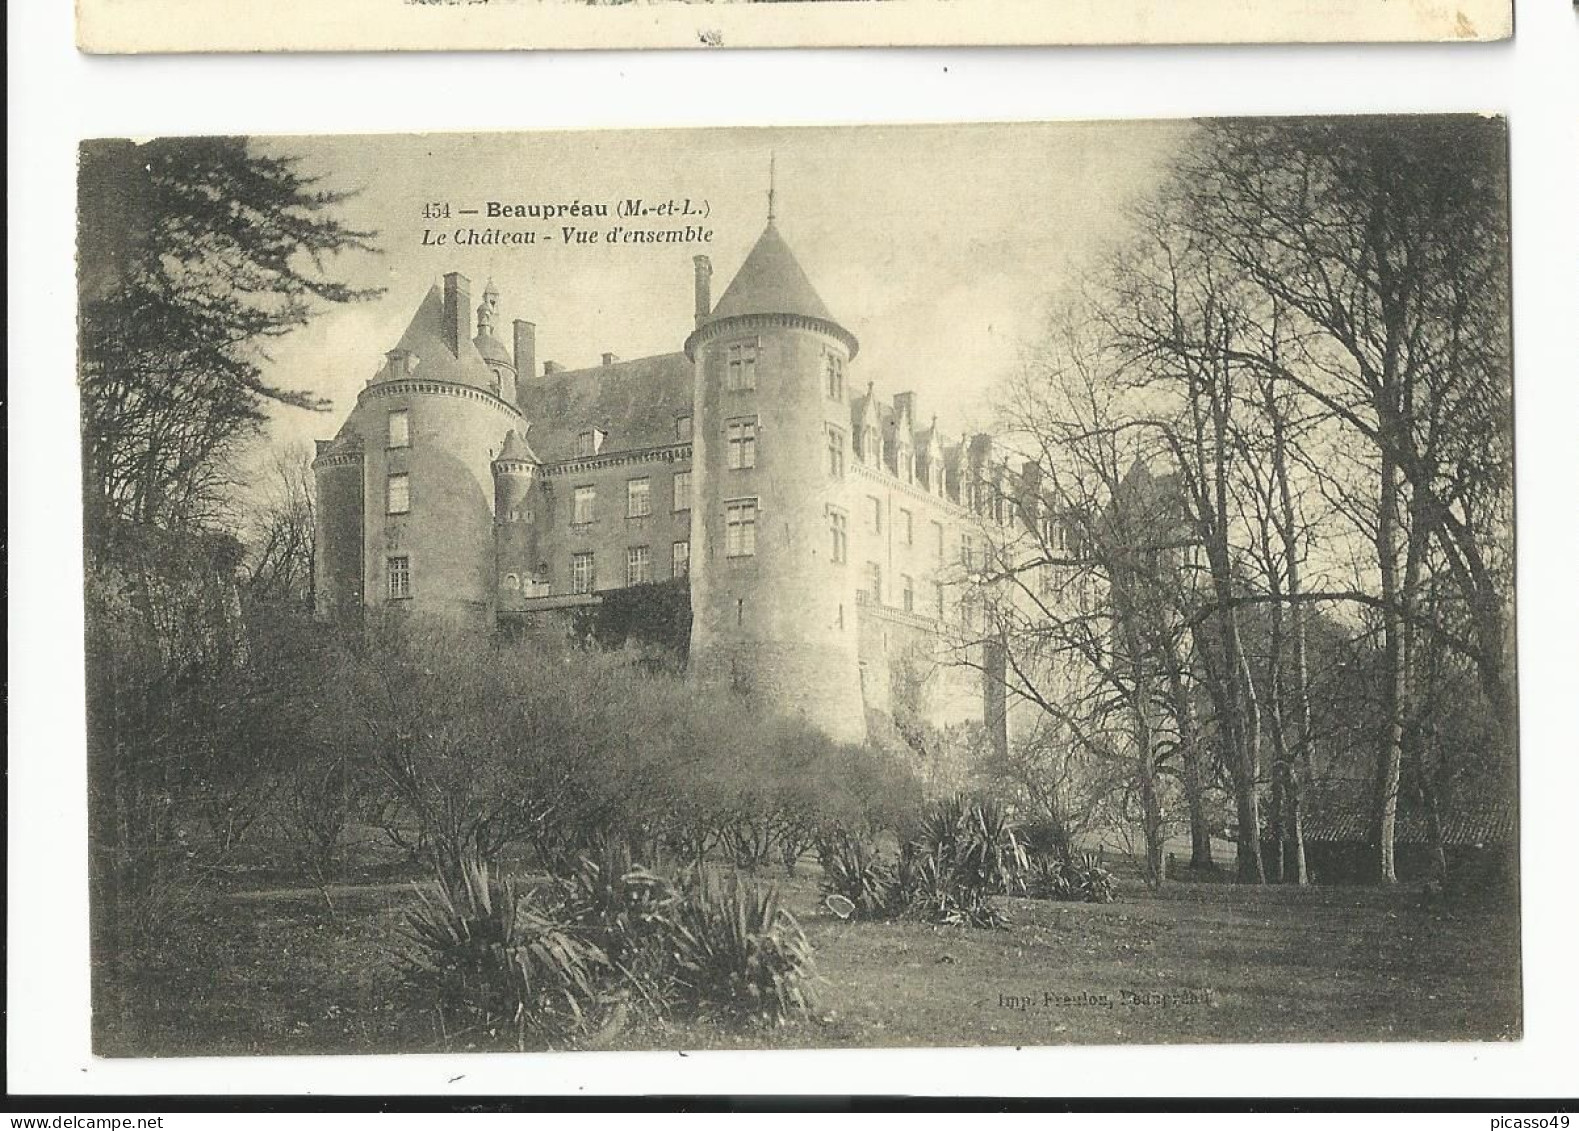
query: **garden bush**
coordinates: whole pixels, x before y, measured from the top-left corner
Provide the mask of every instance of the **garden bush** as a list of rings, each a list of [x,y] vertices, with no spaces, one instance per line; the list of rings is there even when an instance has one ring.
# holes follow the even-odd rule
[[[847,901],[850,905],[850,916],[866,919],[896,918],[908,910],[909,900],[898,888],[895,867],[883,859],[878,849],[869,842],[845,831],[836,829],[825,832],[817,844],[822,871],[820,888],[824,896]]]
[[[908,894],[910,905],[932,921],[979,927],[1007,927],[1008,917],[990,901],[992,897],[1022,890],[1028,862],[1004,806],[990,798],[970,799],[963,794],[931,803],[923,810],[915,836],[907,843],[898,871],[899,887]]]
[[[600,999],[599,987],[610,964],[606,954],[536,892],[519,892],[513,881],[492,879],[486,863],[468,863],[458,884],[441,876],[433,897],[417,889],[419,904],[407,918],[406,982],[437,1010],[446,1042],[473,1036],[480,1044],[509,1038],[524,1052],[531,1034],[548,1043],[570,1040],[586,1027]]]
[[[1069,902],[1110,903],[1116,901],[1118,893],[1117,881],[1113,874],[1101,864],[1094,854],[1084,853],[1078,859],[1069,861],[1043,856],[1031,857],[1026,890],[1032,897]]]
[[[572,1045],[619,1030],[636,1018],[651,1024],[682,1013],[731,1023],[785,1023],[808,1012],[814,974],[811,948],[794,917],[781,907],[776,890],[736,878],[721,883],[696,872],[672,881],[634,862],[623,842],[609,840],[543,889],[520,891],[512,881],[491,879],[487,864],[468,864],[459,883],[440,879],[432,897],[418,888],[418,904],[410,913],[403,967],[409,991],[438,1017],[444,1043],[512,1044],[516,1047]]]
[[[667,1014],[675,1001],[675,974],[672,936],[676,908],[683,896],[681,887],[634,861],[627,844],[613,839],[604,841],[594,852],[583,856],[575,869],[555,881],[566,919],[584,937],[596,943],[605,956],[614,984],[604,998],[609,1003],[625,1003],[629,1008],[654,1020]]]
[[[678,983],[688,1004],[700,1015],[735,1021],[784,1024],[810,1010],[814,971],[812,950],[795,918],[780,904],[776,889],[736,877],[721,883],[702,874],[677,909],[674,936]]]

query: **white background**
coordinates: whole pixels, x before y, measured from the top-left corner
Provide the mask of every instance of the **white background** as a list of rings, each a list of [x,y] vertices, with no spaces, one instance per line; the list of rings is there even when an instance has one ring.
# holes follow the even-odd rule
[[[837,51],[608,54],[86,58],[75,53],[67,0],[12,0],[10,7],[10,438],[8,1087],[11,1092],[348,1093],[840,1092],[1120,1095],[1572,1096],[1579,1088],[1579,885],[1574,882],[1579,771],[1575,702],[1579,691],[1579,163],[1579,20],[1566,0],[1518,0],[1516,40],[1505,44],[1383,47]],[[1525,1039],[1517,1044],[748,1053],[538,1056],[97,1061],[89,1055],[79,514],[74,373],[74,149],[79,138],[194,133],[294,133],[1083,118],[1479,110],[1510,116],[1513,168],[1520,666],[1522,717]]]

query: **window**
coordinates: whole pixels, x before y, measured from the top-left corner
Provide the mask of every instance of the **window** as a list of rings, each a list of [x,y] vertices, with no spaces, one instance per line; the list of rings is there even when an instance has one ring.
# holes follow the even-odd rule
[[[673,543],[672,550],[672,577],[679,578],[687,576],[689,572],[690,549],[689,541],[678,541]]]
[[[729,469],[747,469],[755,466],[757,424],[755,418],[727,422],[727,465]]]
[[[899,512],[899,524],[900,532],[906,545],[913,545],[914,539],[914,530],[913,515],[911,511],[901,508]]]
[[[969,534],[962,534],[960,545],[960,562],[967,570],[975,567],[974,537]]]
[[[757,503],[755,499],[726,503],[726,524],[725,536],[726,557],[746,557],[755,555]]]
[[[411,579],[409,558],[405,556],[387,558],[387,582],[389,599],[405,599],[411,597]]]
[[[868,519],[871,530],[875,533],[881,533],[882,527],[882,507],[881,500],[876,497],[868,496]]]
[[[870,428],[865,428],[862,434],[862,460],[868,465],[875,466],[879,461],[879,453],[880,449],[877,430]]]
[[[846,562],[848,545],[848,515],[841,509],[830,507],[828,513],[831,540],[830,553],[832,562],[839,564]]]
[[[650,549],[647,545],[628,547],[627,552],[627,568],[626,583],[627,587],[648,584],[651,580]]]
[[[693,435],[693,418],[689,416],[681,416],[676,419],[676,437],[679,442],[690,442]]]
[[[646,477],[627,480],[627,517],[636,518],[645,517],[651,514],[650,479]]]
[[[935,591],[934,595],[936,612],[937,617],[941,620],[944,616],[945,608],[945,588],[943,582],[935,582],[934,587]]]
[[[409,474],[404,473],[389,474],[387,481],[387,514],[407,514],[410,510]]]
[[[932,524],[936,559],[941,563],[945,558],[945,537],[943,525],[935,520]]]
[[[873,604],[882,604],[882,576],[881,565],[870,561],[867,565],[867,591]]]
[[[577,439],[577,455],[584,457],[596,454],[597,446],[594,432],[590,431],[579,433]]]
[[[395,410],[388,413],[388,447],[392,449],[410,447],[409,414],[408,410]]]
[[[731,344],[727,351],[727,365],[726,388],[731,391],[742,391],[756,389],[756,371],[758,348],[757,342]]]
[[[571,555],[571,589],[574,594],[587,594],[594,592],[596,581],[594,553],[589,552],[582,552]]]
[[[673,476],[672,493],[672,509],[677,512],[691,510],[691,471],[676,471]]]
[[[596,514],[596,488],[593,484],[574,487],[573,496],[573,512],[572,523],[579,525],[589,524],[595,520]]]
[[[914,612],[914,590],[913,579],[907,575],[901,575],[902,607],[905,612]]]
[[[844,362],[842,357],[832,353],[827,353],[824,357],[827,397],[842,401],[844,394]]]
[[[842,479],[844,475],[844,434],[842,430],[833,426],[828,426],[827,431],[828,465],[830,477],[834,479]]]

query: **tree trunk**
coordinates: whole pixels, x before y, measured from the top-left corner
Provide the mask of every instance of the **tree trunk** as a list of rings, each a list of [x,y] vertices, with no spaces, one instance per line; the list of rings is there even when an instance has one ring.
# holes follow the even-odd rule
[[[1403,621],[1398,604],[1400,593],[1397,572],[1397,533],[1399,485],[1393,459],[1384,451],[1381,460],[1377,533],[1376,538],[1383,604],[1382,613],[1384,643],[1383,704],[1384,725],[1374,779],[1374,841],[1377,851],[1377,878],[1384,884],[1396,883],[1395,839],[1397,807],[1403,744],[1405,689],[1403,642]]]
[[[1176,648],[1174,660],[1168,664],[1169,689],[1180,739],[1184,789],[1189,819],[1191,846],[1190,870],[1211,872],[1217,869],[1212,855],[1211,832],[1205,809],[1205,777],[1200,732],[1193,702],[1185,685]]]
[[[1260,733],[1261,729],[1260,712],[1254,683],[1238,632],[1237,619],[1230,610],[1229,617],[1233,651],[1238,663],[1238,676],[1244,692],[1245,716],[1242,722],[1236,789],[1240,822],[1238,874],[1240,881],[1261,884],[1267,882],[1260,842],[1260,820],[1258,792]]]

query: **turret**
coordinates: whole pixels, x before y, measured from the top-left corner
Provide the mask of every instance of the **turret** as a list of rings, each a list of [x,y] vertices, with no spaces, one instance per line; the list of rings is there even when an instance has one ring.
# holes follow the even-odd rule
[[[518,375],[514,356],[498,337],[496,330],[499,320],[499,291],[490,279],[484,291],[483,300],[477,309],[477,333],[472,343],[489,368],[495,382],[493,391],[504,400],[512,403],[516,402],[516,386]]]
[[[777,229],[770,209],[769,223],[720,300],[703,318],[684,346],[694,368],[693,508],[691,540],[691,671],[699,678],[723,681],[750,690],[771,708],[802,715],[841,741],[862,741],[866,735],[855,612],[856,570],[835,527],[849,528],[850,514],[842,468],[849,448],[849,406],[844,402],[842,373],[859,348],[856,339],[827,310]],[[703,271],[698,266],[698,308],[701,316]],[[842,452],[836,463],[828,453],[835,443]]]
[[[538,580],[535,571],[538,559],[537,518],[533,491],[540,462],[524,440],[525,425],[520,429],[508,430],[498,455],[493,459],[495,540],[499,608],[506,611],[519,607],[521,600],[534,594]]]
[[[492,335],[470,335],[471,311],[465,277],[452,273],[427,294],[397,344],[386,353],[384,364],[362,391],[336,442],[314,462],[319,486],[320,577],[324,585],[318,613],[324,620],[343,620],[360,608],[458,615],[491,624],[496,591],[495,482],[489,442],[510,429],[524,430],[525,421],[514,404],[500,396],[500,372],[514,375],[511,360],[479,349]],[[490,286],[479,311],[485,331],[496,313],[497,294]]]
[[[314,619],[326,624],[353,624],[359,620],[363,603],[364,509],[364,451],[361,439],[353,432],[344,430],[334,441],[318,441],[313,466],[315,481]]]

